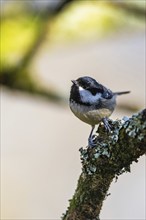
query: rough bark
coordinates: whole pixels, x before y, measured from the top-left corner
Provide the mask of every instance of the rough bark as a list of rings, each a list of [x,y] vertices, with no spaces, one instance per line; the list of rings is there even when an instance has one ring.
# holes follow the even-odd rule
[[[79,178],[77,188],[73,197],[70,201],[68,209],[64,215],[62,219],[65,220],[95,220],[99,219],[99,215],[101,210],[104,199],[107,197],[107,193],[111,183],[114,178],[118,178],[119,175],[125,172],[130,172],[130,165],[134,162],[138,162],[139,157],[146,153],[146,108],[144,110],[134,115],[130,118],[123,118],[123,120],[118,120],[109,122],[112,127],[112,133],[107,133],[102,125],[99,126],[97,139],[97,143],[96,147],[92,148],[80,149],[82,165],[82,172]]]

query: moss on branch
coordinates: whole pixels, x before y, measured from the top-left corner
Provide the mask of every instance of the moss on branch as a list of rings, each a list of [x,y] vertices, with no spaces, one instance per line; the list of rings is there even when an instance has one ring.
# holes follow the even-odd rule
[[[67,211],[64,215],[62,219],[65,220],[98,220],[104,199],[107,197],[107,193],[111,183],[114,178],[118,178],[119,175],[125,172],[130,172],[130,165],[134,162],[138,162],[139,157],[146,153],[146,109],[134,115],[130,118],[125,117],[121,120],[112,121],[110,120],[109,122],[112,127],[112,133],[107,133],[102,125],[100,125],[97,132],[96,143],[96,147],[92,148],[80,149],[82,165],[82,172],[79,178],[77,188],[73,197],[70,201],[70,203]]]

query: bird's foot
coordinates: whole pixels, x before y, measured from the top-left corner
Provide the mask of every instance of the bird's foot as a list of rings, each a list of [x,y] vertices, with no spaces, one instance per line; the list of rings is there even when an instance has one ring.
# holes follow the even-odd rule
[[[107,118],[103,118],[102,121],[106,130],[109,132],[111,132],[112,127],[110,125]]]
[[[88,143],[88,147],[91,148],[95,147],[97,143],[97,137],[98,136],[94,135],[90,137],[89,136]]]

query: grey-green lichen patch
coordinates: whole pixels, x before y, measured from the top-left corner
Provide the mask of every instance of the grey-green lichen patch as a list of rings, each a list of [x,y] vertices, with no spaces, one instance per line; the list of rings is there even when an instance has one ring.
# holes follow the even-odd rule
[[[87,167],[86,171],[88,175],[91,175],[95,173],[97,169],[96,166],[92,165],[91,165]]]
[[[138,113],[136,114],[135,114],[132,116],[133,117],[128,120],[130,121],[126,121],[123,127],[125,128],[125,131],[128,135],[129,136],[132,138],[137,138],[140,142],[143,138],[144,140],[144,138],[146,134],[142,132],[145,128],[146,130],[146,120],[144,120],[142,119],[143,115],[144,114],[139,115]]]
[[[137,138],[138,138],[139,141],[142,141],[144,139],[144,135],[143,134],[139,134]]]

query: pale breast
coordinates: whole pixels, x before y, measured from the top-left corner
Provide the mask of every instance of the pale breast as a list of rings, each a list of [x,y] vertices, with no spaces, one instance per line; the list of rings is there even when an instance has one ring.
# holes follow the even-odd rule
[[[101,120],[105,117],[109,117],[112,113],[112,111],[106,108],[98,109],[93,109],[93,106],[87,106],[79,104],[74,103],[76,102],[71,102],[70,105],[70,107],[72,111],[75,115],[77,117],[84,122],[89,124],[91,125],[95,125],[101,122]]]

